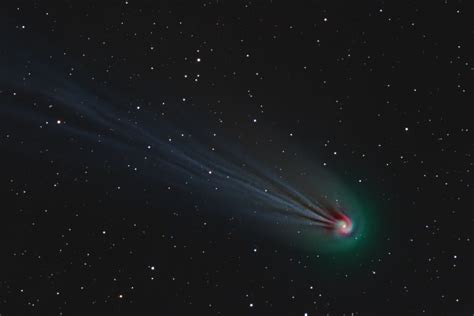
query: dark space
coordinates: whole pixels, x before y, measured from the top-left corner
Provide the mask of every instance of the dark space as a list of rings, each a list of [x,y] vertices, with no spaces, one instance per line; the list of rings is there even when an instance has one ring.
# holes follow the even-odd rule
[[[69,1],[9,1],[0,5],[0,23],[3,43],[0,47],[0,178],[1,208],[0,315],[346,315],[474,315],[473,290],[473,210],[472,173],[473,163],[472,34],[473,6],[469,1],[392,2],[318,1]],[[371,234],[360,231],[337,241],[338,247],[322,235],[309,248],[296,237],[283,242],[265,222],[276,222],[286,231],[298,231],[292,223],[273,219],[271,211],[255,223],[260,204],[252,200],[262,194],[257,181],[237,192],[217,178],[221,173],[191,167],[204,162],[262,180],[240,157],[247,157],[280,180],[310,174],[313,167],[326,170],[372,211],[359,210],[358,219]],[[222,163],[211,156],[225,146],[229,151]],[[174,151],[186,153],[190,165],[182,165]],[[313,189],[325,191],[326,180],[316,180],[319,187]],[[355,236],[365,238],[352,246]]]

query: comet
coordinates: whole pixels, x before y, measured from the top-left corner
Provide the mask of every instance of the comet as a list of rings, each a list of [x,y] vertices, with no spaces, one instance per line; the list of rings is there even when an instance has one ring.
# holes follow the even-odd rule
[[[232,216],[229,212],[241,214],[257,220],[267,230],[272,226],[276,231],[293,232],[297,235],[307,228],[312,232],[321,232],[324,240],[357,240],[353,218],[361,219],[353,211],[358,208],[346,204],[347,197],[343,190],[333,189],[334,176],[318,171],[311,173],[315,160],[289,164],[285,169],[281,167],[282,161],[269,162],[265,157],[256,158],[264,151],[256,147],[253,152],[226,139],[210,136],[208,124],[185,124],[173,121],[160,114],[152,107],[138,111],[130,110],[129,105],[109,91],[103,95],[98,95],[86,85],[71,80],[68,76],[49,69],[40,68],[27,84],[21,78],[16,78],[13,70],[11,76],[1,75],[0,81],[16,93],[23,93],[38,100],[33,107],[23,104],[16,104],[16,99],[12,99],[12,106],[1,107],[0,112],[11,116],[13,122],[22,122],[33,130],[41,126],[40,140],[49,142],[53,139],[72,139],[82,146],[92,146],[102,153],[97,161],[112,160],[118,153],[128,159],[128,164],[140,164],[144,177],[157,174],[155,178],[168,186],[212,198],[223,203],[224,216]],[[58,146],[56,154],[73,164],[77,163],[77,158],[60,151],[62,147]],[[44,122],[58,122],[53,125],[45,125]],[[357,233],[362,225],[358,222]],[[351,211],[347,213],[345,206]]]

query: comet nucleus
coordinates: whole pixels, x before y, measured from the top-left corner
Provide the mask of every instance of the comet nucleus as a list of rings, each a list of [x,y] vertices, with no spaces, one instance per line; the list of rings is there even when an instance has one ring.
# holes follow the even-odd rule
[[[342,218],[337,220],[334,228],[336,233],[343,236],[347,236],[351,234],[353,230],[353,224],[351,220],[346,216],[345,216]]]

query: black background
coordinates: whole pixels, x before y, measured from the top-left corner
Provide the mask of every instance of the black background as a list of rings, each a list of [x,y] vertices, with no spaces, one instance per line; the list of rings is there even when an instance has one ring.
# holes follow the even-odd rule
[[[472,125],[472,6],[460,1],[400,2],[312,1],[127,1],[17,1],[0,5],[4,42],[0,49],[3,62],[16,55],[28,66],[44,59],[45,65],[70,74],[71,80],[93,89],[119,93],[129,99],[120,106],[132,112],[137,104],[148,104],[147,111],[161,113],[163,100],[168,108],[186,98],[190,107],[204,118],[193,123],[205,130],[207,121],[224,120],[219,127],[237,142],[254,142],[284,148],[279,136],[293,134],[289,139],[306,155],[326,162],[335,173],[368,190],[367,199],[378,200],[377,216],[382,219],[376,248],[370,249],[367,258],[350,266],[331,254],[310,254],[286,247],[236,221],[229,221],[207,196],[169,188],[151,169],[137,174],[124,167],[125,154],[67,138],[42,136],[37,127],[13,120],[2,112],[0,119],[1,228],[0,311],[7,315],[96,313],[238,315],[419,315],[473,315],[472,295]],[[1,86],[1,107],[28,105],[37,99]],[[256,125],[267,132],[261,135],[251,131]],[[84,147],[96,149],[92,155]]]

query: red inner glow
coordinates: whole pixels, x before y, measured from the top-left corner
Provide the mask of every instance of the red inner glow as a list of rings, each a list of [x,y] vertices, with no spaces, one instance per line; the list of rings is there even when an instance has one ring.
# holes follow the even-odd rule
[[[346,236],[351,234],[353,229],[353,224],[351,220],[346,216],[342,214],[340,214],[340,218],[337,219],[334,225],[335,232],[340,235],[342,235]]]

